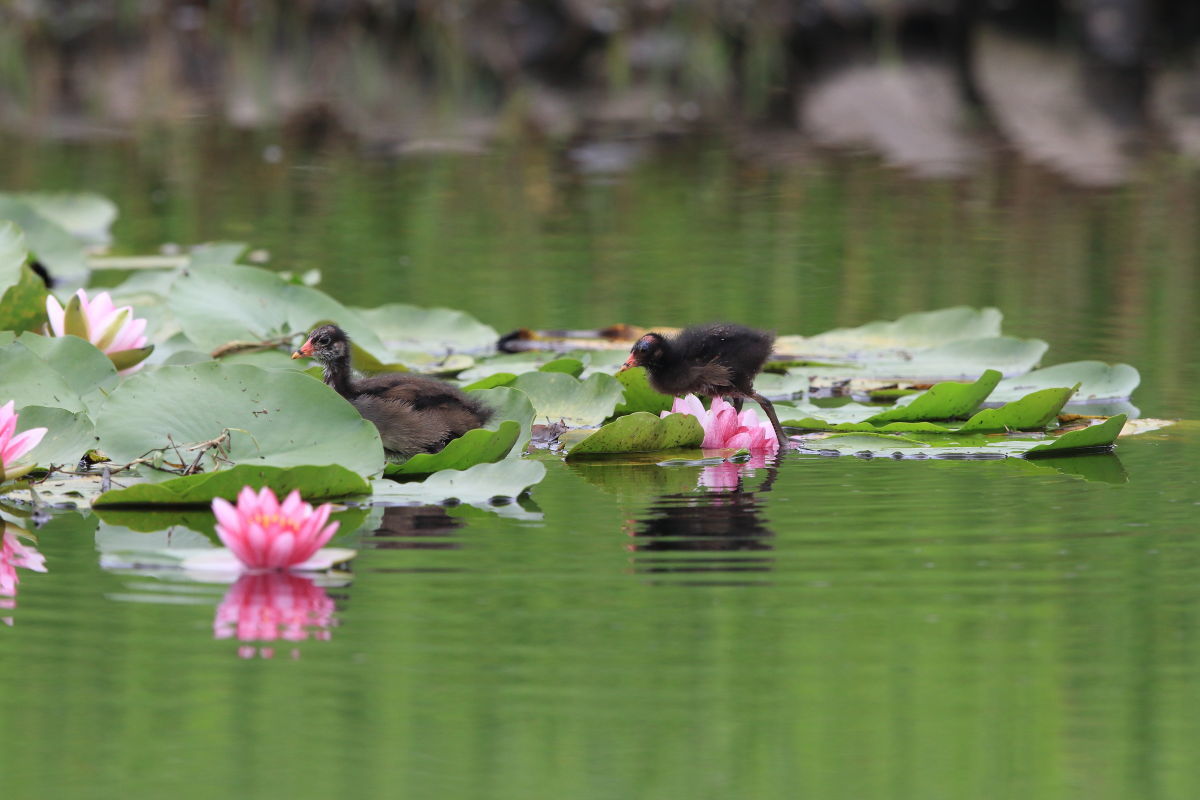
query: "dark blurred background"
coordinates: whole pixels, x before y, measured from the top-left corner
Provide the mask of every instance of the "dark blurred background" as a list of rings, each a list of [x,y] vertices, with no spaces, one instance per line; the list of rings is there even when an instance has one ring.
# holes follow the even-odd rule
[[[281,130],[310,144],[346,135],[373,153],[401,153],[427,149],[471,150],[499,140],[534,137],[554,142],[718,132],[750,154],[787,157],[808,146],[866,148],[923,176],[967,174],[997,148],[1009,148],[1081,185],[1112,186],[1128,179],[1145,148],[1159,146],[1194,158],[1200,155],[1200,3],[1159,0],[656,0],[479,0],[454,3],[411,0],[187,1],[179,0],[9,0],[0,5],[0,126],[38,137],[120,137],[202,115],[221,118],[236,128]],[[619,147],[586,150],[580,158],[601,169],[629,156]]]

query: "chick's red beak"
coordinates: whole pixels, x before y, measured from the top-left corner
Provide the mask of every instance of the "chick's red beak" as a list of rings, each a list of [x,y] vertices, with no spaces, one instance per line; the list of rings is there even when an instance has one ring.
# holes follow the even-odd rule
[[[293,359],[297,359],[303,356],[310,357],[313,355],[312,340],[306,340],[304,344],[296,351],[292,353],[291,358]]]
[[[639,366],[637,362],[635,354],[631,353],[627,359],[617,372],[620,373],[635,366]]]

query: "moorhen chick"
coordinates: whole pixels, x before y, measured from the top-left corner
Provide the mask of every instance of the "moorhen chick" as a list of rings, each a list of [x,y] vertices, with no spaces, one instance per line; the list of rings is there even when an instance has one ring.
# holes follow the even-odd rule
[[[729,398],[740,413],[744,399],[752,399],[759,403],[771,421],[781,446],[789,441],[783,431],[772,403],[753,388],[753,381],[772,352],[774,334],[731,323],[714,323],[688,327],[671,338],[653,332],[640,337],[620,371],[636,366],[644,366],[651,386],[660,393],[676,396],[692,393],[700,396]]]
[[[351,353],[349,336],[336,325],[323,325],[313,330],[300,348],[291,355],[293,359],[303,356],[312,357],[322,365],[325,383],[353,404],[362,416],[377,427],[385,449],[393,456],[407,458],[420,452],[437,453],[452,440],[473,429],[481,427],[489,420],[492,412],[457,388],[434,378],[403,373],[392,373],[359,379],[353,377],[350,365]]]

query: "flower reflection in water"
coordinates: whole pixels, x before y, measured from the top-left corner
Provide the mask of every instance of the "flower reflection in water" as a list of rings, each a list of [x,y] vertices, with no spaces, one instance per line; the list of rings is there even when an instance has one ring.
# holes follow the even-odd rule
[[[752,474],[753,470],[766,468],[768,464],[768,456],[761,454],[754,454],[746,461],[741,463],[729,462],[704,467],[701,471],[698,481],[698,486],[714,492],[733,492],[738,491],[743,477]]]
[[[21,543],[19,536],[24,536],[33,539],[32,535],[14,525],[5,523],[3,536],[0,542],[0,608],[11,609],[16,607],[16,597],[20,580],[17,569],[21,568],[43,573],[47,572],[44,556],[33,545]],[[0,621],[10,626],[14,623],[12,617],[2,617]]]
[[[317,585],[312,578],[289,572],[281,572],[242,574],[228,591],[217,609],[213,624],[214,637],[218,639],[236,638],[243,643],[268,642],[297,642],[309,639],[329,640],[334,624],[335,603],[322,587]],[[245,644],[237,651],[242,658],[253,658],[256,654],[266,658],[274,657],[274,647]],[[293,650],[293,658],[300,654]]]

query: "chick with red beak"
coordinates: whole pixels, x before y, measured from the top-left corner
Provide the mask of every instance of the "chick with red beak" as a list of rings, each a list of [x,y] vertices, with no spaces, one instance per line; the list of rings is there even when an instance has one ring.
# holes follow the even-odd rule
[[[758,402],[770,420],[780,443],[788,441],[771,402],[754,389],[753,382],[772,352],[774,340],[772,333],[730,323],[717,323],[689,327],[670,339],[658,333],[647,333],[636,342],[619,372],[634,366],[645,367],[650,386],[660,393],[678,397],[688,394],[729,399],[738,413],[747,397]]]

